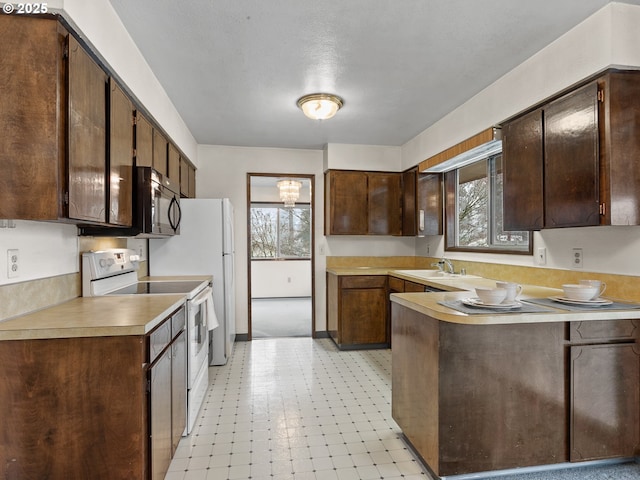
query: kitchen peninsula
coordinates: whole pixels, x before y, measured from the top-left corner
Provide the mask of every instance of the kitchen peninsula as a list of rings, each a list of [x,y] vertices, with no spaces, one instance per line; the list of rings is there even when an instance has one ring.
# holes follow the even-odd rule
[[[563,309],[561,304],[540,313],[496,313],[466,314],[449,308],[439,303],[470,297],[473,286],[486,285],[490,280],[459,277],[427,281],[443,290],[457,290],[438,293],[400,293],[391,295],[392,379],[392,412],[406,438],[433,473],[441,477],[516,468],[612,458],[631,458],[640,454],[640,309],[594,309],[579,311]],[[558,294],[559,290],[525,285],[521,298],[543,298]]]

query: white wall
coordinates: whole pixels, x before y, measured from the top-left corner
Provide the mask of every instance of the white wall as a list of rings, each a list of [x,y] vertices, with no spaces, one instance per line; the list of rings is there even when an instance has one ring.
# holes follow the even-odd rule
[[[331,169],[345,169],[379,171],[402,171],[402,147],[340,144],[331,143],[326,145],[324,159],[324,170]]]
[[[1,227],[9,222],[0,221],[0,285],[16,283],[42,278],[78,272],[79,268],[79,257],[77,229],[74,225],[27,221],[14,221],[15,228]],[[7,249],[19,249],[19,276],[14,278],[7,278]]]
[[[258,298],[304,297],[310,297],[312,293],[311,284],[311,261],[302,260],[288,261],[251,261],[251,298]]]
[[[402,148],[402,161],[404,168],[410,167],[492,125],[497,124],[573,84],[611,66],[638,68],[640,64],[640,27],[640,7],[614,3],[605,7],[574,28],[407,143]],[[640,227],[595,227],[545,230],[534,234],[534,249],[545,247],[547,254],[546,268],[572,269],[571,258],[572,248],[584,248],[584,271],[640,275],[640,255],[632,253],[640,251]],[[497,263],[536,266],[535,256],[444,252],[444,237],[438,236],[416,239],[416,254],[421,255]]]

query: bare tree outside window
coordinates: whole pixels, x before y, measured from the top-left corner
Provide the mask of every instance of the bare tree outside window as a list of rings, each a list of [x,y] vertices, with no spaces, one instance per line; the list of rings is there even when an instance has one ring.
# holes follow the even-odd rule
[[[502,158],[499,154],[460,168],[454,172],[457,176],[456,186],[457,218],[456,230],[457,234],[455,247],[463,249],[489,249],[497,251],[504,250],[516,250],[529,251],[529,232],[523,231],[504,231],[503,226],[503,187]]]
[[[252,258],[311,258],[311,210],[309,204],[297,204],[293,207],[284,207],[280,205],[261,205],[252,205],[250,214],[251,230],[251,252]]]

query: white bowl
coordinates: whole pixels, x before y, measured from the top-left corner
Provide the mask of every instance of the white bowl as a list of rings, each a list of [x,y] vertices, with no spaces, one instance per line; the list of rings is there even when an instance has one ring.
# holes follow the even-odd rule
[[[498,305],[502,303],[505,299],[507,295],[507,290],[503,288],[476,288],[475,290],[478,297],[484,304],[489,305]]]
[[[600,288],[596,286],[580,284],[566,284],[562,286],[566,298],[573,300],[582,301],[588,301],[592,299],[598,295]]]

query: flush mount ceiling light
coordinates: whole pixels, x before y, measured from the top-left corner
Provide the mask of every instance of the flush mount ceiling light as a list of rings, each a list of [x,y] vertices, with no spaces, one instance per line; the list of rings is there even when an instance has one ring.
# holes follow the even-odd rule
[[[302,183],[298,181],[290,180],[281,180],[277,182],[277,187],[279,190],[279,194],[280,198],[284,203],[284,207],[291,207],[295,206],[295,201],[298,200],[300,194],[300,190]]]
[[[304,114],[311,119],[328,119],[334,116],[343,105],[343,100],[339,97],[335,95],[323,93],[316,93],[303,96],[297,101],[297,105],[301,108]]]

